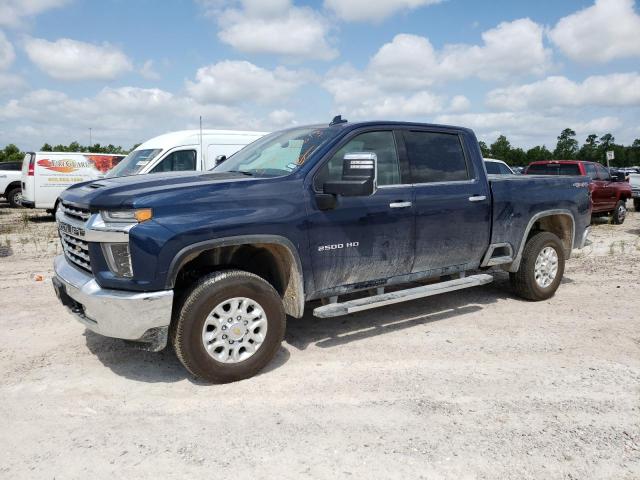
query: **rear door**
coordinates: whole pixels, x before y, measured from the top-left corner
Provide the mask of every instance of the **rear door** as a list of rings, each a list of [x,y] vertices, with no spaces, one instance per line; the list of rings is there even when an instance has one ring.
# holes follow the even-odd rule
[[[489,187],[484,174],[474,167],[469,156],[472,147],[464,144],[465,138],[461,133],[453,131],[403,130],[405,150],[408,157],[414,187],[416,223],[416,246],[413,272],[437,271],[442,274],[447,272],[470,269],[478,266],[490,240],[491,208]]]
[[[31,168],[35,168],[35,156],[36,154],[32,152],[27,152],[23,160],[21,181],[22,187],[22,193],[23,201],[26,200],[30,202],[35,202],[34,191],[34,184],[35,180],[32,172],[30,175]]]
[[[402,166],[395,134],[391,129],[378,129],[349,135],[315,174],[308,218],[310,253],[314,275],[314,291],[319,292],[339,286],[352,285],[361,286],[370,281],[372,286],[387,278],[410,273],[414,254],[414,211],[412,201],[412,187],[409,182],[407,165]],[[321,193],[324,182],[341,178],[344,154],[353,152],[375,152],[378,160],[378,189],[374,195],[366,197],[351,197],[339,196],[335,208],[321,211],[313,198],[316,193]]]

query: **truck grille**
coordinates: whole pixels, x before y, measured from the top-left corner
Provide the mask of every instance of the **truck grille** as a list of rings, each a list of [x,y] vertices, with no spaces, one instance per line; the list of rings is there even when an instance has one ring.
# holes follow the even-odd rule
[[[64,217],[68,217],[71,220],[86,222],[90,217],[90,210],[72,206],[63,202],[58,207],[63,215],[62,224],[59,225],[59,234],[63,250],[66,258],[72,263],[86,271],[91,272],[90,256],[87,242],[79,236],[84,234],[82,228],[69,228],[70,226],[64,222]],[[74,234],[78,231],[78,235]]]
[[[90,211],[87,209],[80,208],[72,206],[63,202],[59,206],[60,210],[67,216],[71,218],[83,221],[87,221],[90,216]]]
[[[88,247],[88,243],[76,237],[74,237],[63,232],[59,232],[62,246],[67,259],[83,269],[91,272],[90,257]]]

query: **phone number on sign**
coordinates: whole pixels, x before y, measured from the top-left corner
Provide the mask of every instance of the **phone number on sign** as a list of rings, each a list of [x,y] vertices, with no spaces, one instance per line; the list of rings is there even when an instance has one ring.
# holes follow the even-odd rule
[[[83,181],[84,179],[81,177],[73,177],[57,178],[53,177],[55,178],[48,178],[47,180],[48,182],[61,183],[78,183]]]

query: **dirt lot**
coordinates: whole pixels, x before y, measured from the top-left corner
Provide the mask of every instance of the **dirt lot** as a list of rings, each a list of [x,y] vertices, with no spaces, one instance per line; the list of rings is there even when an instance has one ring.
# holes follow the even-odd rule
[[[52,258],[59,250],[53,223],[45,213],[10,209],[0,202],[0,412],[3,423],[0,436],[0,478],[186,478],[192,476],[215,478],[449,478],[454,479],[493,478],[640,479],[640,213],[633,212],[622,227],[599,223],[593,230],[592,243],[568,262],[564,282],[554,299],[536,304],[511,297],[506,275],[500,272],[492,285],[342,318],[289,320],[287,338],[276,360],[260,376],[230,385],[205,385],[189,377],[170,350],[157,354],[139,351],[119,341],[90,334],[57,303],[51,286]]]

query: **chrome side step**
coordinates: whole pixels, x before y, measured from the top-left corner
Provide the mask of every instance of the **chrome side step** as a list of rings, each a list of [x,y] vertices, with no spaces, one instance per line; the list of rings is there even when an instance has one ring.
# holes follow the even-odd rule
[[[331,303],[315,308],[313,312],[314,316],[321,318],[335,317],[388,305],[394,304],[416,299],[453,291],[487,284],[493,281],[493,276],[486,274],[478,274],[448,281],[387,293],[372,296],[339,303]]]

